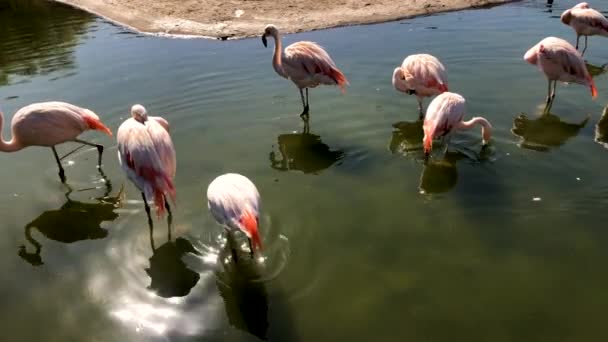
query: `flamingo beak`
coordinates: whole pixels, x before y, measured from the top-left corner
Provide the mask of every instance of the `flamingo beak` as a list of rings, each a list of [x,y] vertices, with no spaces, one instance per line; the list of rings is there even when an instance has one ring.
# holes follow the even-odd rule
[[[267,47],[267,41],[265,33],[263,36],[262,34],[262,42],[265,47]]]

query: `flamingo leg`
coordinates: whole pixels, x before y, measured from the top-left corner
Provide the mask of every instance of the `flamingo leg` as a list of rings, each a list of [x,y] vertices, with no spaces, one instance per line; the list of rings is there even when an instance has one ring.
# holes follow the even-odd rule
[[[104,149],[105,148],[101,145],[96,144],[92,143],[77,139],[74,139],[74,141],[82,144],[92,146],[97,148],[98,152],[98,163],[97,167],[100,168],[101,168],[102,160],[102,156]]]
[[[60,157],[60,160],[62,160],[76,152],[84,147],[86,145],[80,145],[80,146],[76,148],[64,155],[65,156]]]
[[[584,55],[585,52],[587,48],[587,42],[588,36],[585,35],[584,38],[585,36],[585,45],[583,51],[581,52],[581,56]]]
[[[302,88],[299,89],[303,106],[303,112],[299,116],[303,118],[308,117],[309,113],[308,96],[308,88],[304,88],[306,89],[306,99],[304,98],[304,94],[302,90]]]
[[[232,257],[236,265],[237,262],[238,264],[238,254],[235,248],[234,249],[234,244],[233,237],[230,231],[228,230],[226,230],[227,236],[227,242],[231,251]]]
[[[577,35],[576,48],[575,46],[576,50],[578,50],[579,44],[580,35]]]
[[[65,183],[66,181],[65,173],[63,168],[61,164],[61,160],[59,157],[55,148],[55,146],[51,146],[53,153],[59,168],[59,176],[62,183]]]
[[[147,212],[148,222],[149,224],[152,228],[153,222],[151,216],[150,209],[145,195],[142,191],[141,195],[144,202],[145,208],[146,214]]]
[[[418,102],[419,118],[420,120],[424,119],[424,115],[423,108],[422,99],[419,97],[417,98]]]
[[[168,213],[168,241],[171,241],[171,233],[172,219],[172,214],[170,206],[168,202],[165,197],[164,205]]]

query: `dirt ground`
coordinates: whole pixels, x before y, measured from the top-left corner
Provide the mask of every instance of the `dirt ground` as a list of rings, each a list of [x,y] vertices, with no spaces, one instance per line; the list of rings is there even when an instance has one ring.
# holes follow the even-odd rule
[[[284,33],[297,32],[347,25],[382,22],[416,16],[473,7],[478,7],[509,2],[511,0],[271,0],[54,0],[78,7],[120,24],[142,32],[178,35],[191,35],[215,38],[239,38],[260,35],[266,24],[273,23]]]

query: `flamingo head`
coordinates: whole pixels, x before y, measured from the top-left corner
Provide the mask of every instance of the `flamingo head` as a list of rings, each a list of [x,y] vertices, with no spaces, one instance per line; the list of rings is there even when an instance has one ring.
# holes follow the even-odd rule
[[[531,48],[526,52],[524,56],[524,60],[533,65],[537,65],[538,59],[538,55],[540,52],[541,54],[544,49],[542,45],[540,45],[540,47],[535,46]]]
[[[264,44],[264,47],[268,47],[268,42],[266,39],[268,36],[276,38],[279,33],[279,29],[277,29],[277,27],[272,24],[268,24],[264,29],[264,33],[262,36],[262,44]]]
[[[262,249],[262,245],[258,230],[258,219],[251,209],[245,209],[242,214],[238,221],[241,231],[243,231],[251,242],[254,248],[260,250]]]
[[[132,106],[131,110],[131,114],[134,119],[142,123],[148,120],[147,112],[144,106],[143,106],[139,104],[136,104]]]
[[[571,10],[572,9],[568,9],[561,14],[560,19],[563,24],[569,25],[572,17]]]
[[[407,87],[403,70],[400,66],[394,69],[394,70],[392,78],[392,83],[395,89],[402,92],[407,92]]]

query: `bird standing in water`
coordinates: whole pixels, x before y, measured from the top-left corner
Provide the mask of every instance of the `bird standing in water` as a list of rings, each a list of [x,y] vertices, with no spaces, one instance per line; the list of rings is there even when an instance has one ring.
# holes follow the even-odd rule
[[[445,92],[436,97],[430,104],[427,110],[423,126],[424,134],[423,142],[425,154],[427,158],[430,154],[434,137],[435,138],[448,136],[456,130],[465,130],[470,129],[477,125],[481,125],[482,142],[482,146],[486,146],[491,138],[492,127],[489,121],[482,117],[475,117],[467,121],[462,121],[466,112],[465,99],[460,95],[455,93]]]
[[[588,36],[598,35],[608,37],[608,19],[599,12],[591,8],[586,2],[582,2],[563,12],[560,18],[563,23],[572,27],[575,31],[577,35],[576,49],[578,50],[580,37],[585,36],[585,46],[581,54],[583,56],[587,48],[587,42]]]
[[[267,25],[262,36],[262,41],[265,47],[267,47],[267,37],[272,37],[275,41],[275,47],[273,59],[273,66],[276,72],[281,76],[294,82],[299,89],[303,106],[303,111],[300,116],[308,118],[309,114],[308,88],[314,88],[321,84],[328,85],[338,85],[344,93],[345,87],[349,83],[344,75],[336,66],[334,62],[326,51],[316,43],[307,41],[300,41],[287,46],[283,52],[280,35],[278,29],[273,25]],[[303,88],[306,92],[306,98],[304,97]]]
[[[554,37],[547,37],[531,48],[525,53],[524,58],[528,63],[535,65],[544,73],[548,80],[548,93],[546,101],[547,104],[545,112],[549,111],[555,97],[555,93],[557,81],[577,83],[589,87],[593,98],[597,97],[597,90],[593,80],[587,69],[580,53],[566,41],[562,39]],[[553,81],[553,89],[550,88]]]
[[[262,244],[258,229],[260,202],[260,196],[258,191],[254,184],[246,177],[239,174],[229,173],[217,177],[209,185],[207,191],[208,207],[216,221],[226,229],[229,235],[235,231],[242,231],[248,238],[251,256],[253,257],[255,249],[262,250]],[[237,260],[237,252],[232,248],[233,259]]]
[[[169,214],[169,220],[171,220],[171,211],[167,198],[175,202],[176,193],[173,181],[176,171],[176,156],[174,148],[169,132],[169,123],[161,117],[149,117],[145,108],[138,104],[132,107],[131,112],[132,117],[123,122],[117,131],[118,153],[119,163],[129,178],[137,187],[141,191],[149,221],[151,223],[149,200],[153,200],[159,217],[163,215],[166,208]]]
[[[12,137],[11,141],[6,141],[0,136],[0,152],[14,152],[30,146],[42,146],[51,148],[59,168],[59,175],[61,182],[65,183],[66,179],[64,170],[60,161],[78,149],[74,150],[60,158],[54,146],[70,141],[96,147],[98,151],[98,168],[101,167],[104,146],[77,139],[80,134],[88,130],[98,130],[112,136],[110,129],[103,124],[95,113],[90,110],[67,103],[61,102],[44,102],[31,104],[18,110],[13,117],[11,123]],[[3,127],[4,116],[0,111],[0,134]]]
[[[447,75],[444,67],[436,57],[428,54],[414,54],[406,57],[401,66],[394,69],[392,82],[395,89],[404,93],[417,96],[420,119],[424,117],[423,105],[422,103],[423,97],[428,97],[440,94],[448,90]]]

